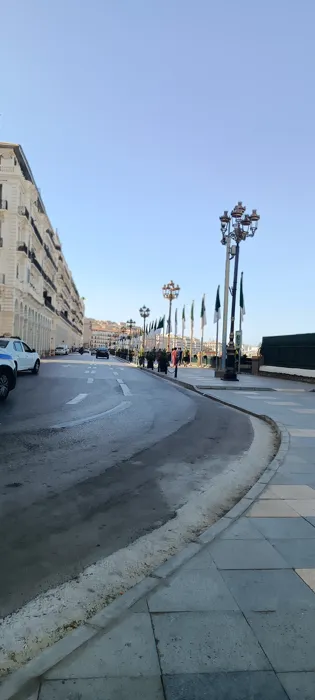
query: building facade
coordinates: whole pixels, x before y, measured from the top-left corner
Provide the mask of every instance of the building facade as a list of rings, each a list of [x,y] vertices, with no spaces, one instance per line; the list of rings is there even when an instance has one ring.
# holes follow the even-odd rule
[[[115,349],[129,344],[130,331],[127,325],[122,322],[118,323],[113,321],[103,320],[98,320],[90,318],[84,318],[84,328],[83,341],[85,347],[95,348],[104,346]],[[132,338],[140,332],[140,327],[136,326],[132,329]]]
[[[105,347],[115,347],[117,342],[118,334],[111,331],[92,329],[91,334],[90,348]]]
[[[83,334],[84,302],[79,294],[63,254],[58,234],[53,230],[31,171],[21,146],[14,144],[0,142],[0,335],[18,336],[41,354],[50,354],[57,345],[79,346],[82,342]]]

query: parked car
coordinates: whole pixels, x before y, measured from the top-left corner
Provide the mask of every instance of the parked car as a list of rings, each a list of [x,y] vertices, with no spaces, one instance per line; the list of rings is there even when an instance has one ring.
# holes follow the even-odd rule
[[[7,353],[2,351],[1,342],[0,338],[0,401],[4,401],[8,396],[9,392],[15,388],[17,372],[16,365],[11,355]]]
[[[57,346],[55,350],[55,355],[68,355],[69,351],[69,349],[67,345],[59,345],[61,346]]]
[[[24,342],[19,338],[15,337],[13,338],[0,338],[0,353],[3,349],[12,357],[18,372],[30,371],[34,374],[38,374],[40,367],[40,358],[35,349],[32,349]]]
[[[97,348],[96,353],[96,359],[100,357],[101,358],[109,359],[109,352],[108,348],[104,347],[99,347],[101,348]]]

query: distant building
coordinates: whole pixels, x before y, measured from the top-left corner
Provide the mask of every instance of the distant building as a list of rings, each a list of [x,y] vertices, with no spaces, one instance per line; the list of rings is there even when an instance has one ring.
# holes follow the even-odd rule
[[[85,346],[93,348],[103,346],[115,348],[116,347],[121,347],[129,344],[129,336],[130,332],[125,323],[105,320],[98,320],[86,317],[84,320],[84,328],[83,341]],[[141,328],[137,326],[132,329],[132,341],[140,333]]]

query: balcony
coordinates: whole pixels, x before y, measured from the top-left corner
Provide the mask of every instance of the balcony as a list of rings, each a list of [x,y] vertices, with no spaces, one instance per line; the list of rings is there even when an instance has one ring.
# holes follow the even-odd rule
[[[50,252],[49,248],[45,243],[44,247],[45,251],[47,255],[47,256],[51,262],[56,271],[58,271],[58,267],[55,262]]]
[[[34,254],[34,256],[31,259],[31,261],[40,273],[43,274],[43,271],[41,266]]]
[[[30,217],[30,222],[34,231],[35,234],[41,244],[42,246],[43,244],[43,240],[39,232],[36,224],[33,218],[34,217]]]
[[[28,209],[24,206],[19,206],[18,208],[18,212],[19,214],[25,216],[29,221],[30,215]]]
[[[9,209],[8,208],[8,204],[7,200],[0,200],[0,209],[5,210]]]
[[[28,254],[28,249],[25,243],[19,243],[17,246],[17,251],[21,252],[25,252],[23,253]]]
[[[54,283],[44,270],[42,270],[42,275],[45,280],[52,288],[56,293],[57,291],[57,289]]]
[[[51,297],[47,295],[47,292],[44,292],[43,297],[44,295],[44,300],[45,306],[51,310],[51,311],[55,313],[56,311],[55,307],[52,305],[51,301]]]

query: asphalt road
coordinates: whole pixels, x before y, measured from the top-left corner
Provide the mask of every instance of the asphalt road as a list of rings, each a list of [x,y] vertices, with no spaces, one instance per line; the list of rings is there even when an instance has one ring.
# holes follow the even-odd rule
[[[251,424],[247,416],[197,395],[115,360],[97,360],[92,357],[75,355],[43,361],[39,376],[19,375],[16,389],[0,407],[0,556],[1,566],[0,589],[0,617],[18,609],[36,595],[77,575],[87,566],[129,544],[173,517],[178,507],[185,503],[191,494],[223,469],[227,462],[249,447],[253,437]]]

